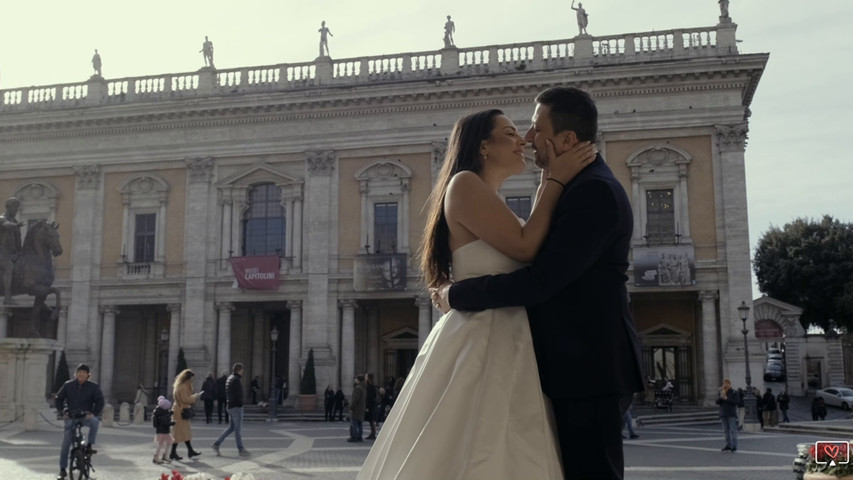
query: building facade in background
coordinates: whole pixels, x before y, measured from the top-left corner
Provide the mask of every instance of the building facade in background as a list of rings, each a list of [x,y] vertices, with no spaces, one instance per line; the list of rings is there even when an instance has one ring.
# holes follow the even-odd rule
[[[632,199],[635,221],[630,292],[634,317],[643,341],[646,373],[655,380],[672,379],[682,399],[697,402],[712,400],[723,377],[744,378],[743,341],[737,305],[752,298],[744,164],[750,104],[769,55],[739,53],[735,39],[736,25],[725,20],[713,27],[468,48],[335,60],[325,57],[308,63],[169,74],[0,91],[0,195],[21,198],[21,220],[57,220],[66,252],[56,259],[56,283],[66,301],[55,329],[71,364],[89,362],[106,396],[114,402],[133,400],[138,383],[162,393],[175,374],[179,348],[201,379],[209,371],[219,376],[237,360],[245,365],[248,378],[260,375],[267,391],[275,374],[285,378],[293,398],[310,349],[315,355],[318,388],[341,385],[348,393],[356,373],[374,372],[381,382],[406,375],[437,316],[421,283],[415,255],[424,227],[423,207],[441,165],[452,123],[472,110],[499,107],[522,129],[528,128],[537,92],[554,85],[572,85],[591,92],[600,111],[599,148]],[[526,217],[539,177],[532,166],[501,189],[508,207]],[[2,310],[11,336],[25,328],[28,309],[13,306]],[[755,342],[753,370],[762,368],[761,345]]]

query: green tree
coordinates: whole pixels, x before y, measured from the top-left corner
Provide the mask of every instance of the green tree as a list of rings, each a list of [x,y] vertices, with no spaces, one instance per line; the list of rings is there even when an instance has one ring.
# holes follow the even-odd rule
[[[61,353],[59,361],[57,367],[56,374],[54,380],[53,391],[54,393],[58,392],[61,387],[70,379],[70,375],[65,353],[64,350]]]
[[[803,308],[802,322],[804,327],[815,325],[827,329],[834,327],[844,327],[853,332],[853,224],[839,222],[827,214],[819,221],[803,218],[797,219],[781,228],[772,227],[760,238],[756,251],[753,265],[760,291],[769,296]]]
[[[188,368],[187,362],[185,356],[183,349],[179,348],[177,363],[177,368],[175,376],[177,377],[177,375],[184,370]]]
[[[313,349],[309,349],[309,353],[305,368],[300,383],[300,394],[309,395],[316,394],[315,362],[314,359]]]

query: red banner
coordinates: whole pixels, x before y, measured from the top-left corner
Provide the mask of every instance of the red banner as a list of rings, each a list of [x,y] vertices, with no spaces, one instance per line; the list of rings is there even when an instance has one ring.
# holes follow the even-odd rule
[[[231,265],[233,270],[238,287],[242,289],[261,290],[277,290],[279,285],[279,278],[280,258],[277,256],[251,256],[249,257],[234,257],[230,258]]]

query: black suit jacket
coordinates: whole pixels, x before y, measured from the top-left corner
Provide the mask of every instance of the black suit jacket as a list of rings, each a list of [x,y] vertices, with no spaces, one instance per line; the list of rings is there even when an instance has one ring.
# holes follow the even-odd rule
[[[486,276],[458,281],[450,288],[448,300],[452,308],[460,310],[476,310],[509,306],[526,306],[528,313],[543,392],[552,398],[576,398],[628,394],[644,390],[640,345],[628,304],[626,273],[633,227],[632,209],[624,189],[599,154],[594,162],[574,178],[566,187],[559,201],[546,241],[531,265],[507,274]]]

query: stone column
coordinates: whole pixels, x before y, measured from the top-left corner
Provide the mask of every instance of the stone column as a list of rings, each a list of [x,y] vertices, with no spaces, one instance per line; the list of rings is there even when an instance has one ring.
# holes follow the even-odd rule
[[[289,398],[294,399],[299,393],[300,377],[301,371],[300,364],[302,345],[302,300],[293,300],[286,303],[290,311],[289,353],[288,364],[288,382]]]
[[[256,374],[261,377],[260,383],[262,393],[271,384],[266,375],[266,368],[269,361],[268,349],[264,347],[270,343],[269,332],[265,327],[264,315],[262,310],[258,309],[252,309],[249,316],[252,320],[253,326],[253,343],[254,347],[252,352],[251,365],[246,369],[251,375],[245,375],[246,379],[244,383],[249,383]],[[264,397],[259,391],[258,398],[261,399],[270,397]],[[248,364],[248,359],[243,359],[244,364]]]
[[[373,373],[378,376],[379,360],[379,323],[380,321],[378,308],[374,306],[368,306],[366,320],[367,328],[367,371],[357,373]]]
[[[718,395],[718,389],[722,382],[720,376],[720,366],[719,343],[717,327],[716,302],[718,295],[716,291],[701,291],[699,295],[702,311],[702,367],[701,371],[702,383],[702,401],[704,406],[714,406]]]
[[[112,401],[113,376],[114,368],[116,330],[115,317],[119,310],[114,306],[106,305],[101,307],[100,311],[103,315],[103,323],[101,355],[101,370],[98,382],[100,386],[107,403]]]
[[[68,307],[64,305],[60,308],[59,312],[57,330],[57,340],[59,344],[63,349],[67,349],[67,334],[68,312]],[[0,333],[5,332],[0,327]]]
[[[230,371],[231,367],[231,312],[235,309],[232,303],[223,302],[215,304],[218,312],[218,324],[217,359],[216,368],[218,372]]]
[[[294,271],[301,272],[302,268],[302,236],[303,232],[302,215],[302,198],[301,197],[294,199],[293,206],[293,220],[292,224],[293,230],[293,263],[292,263]]]
[[[202,369],[213,362],[205,348],[205,332],[211,329],[213,325],[205,325],[206,315],[210,306],[206,302],[206,288],[207,264],[209,257],[215,256],[215,250],[210,249],[203,241],[200,245],[198,239],[208,238],[211,213],[210,191],[214,167],[213,158],[190,158],[185,160],[187,177],[184,222],[185,235],[183,253],[185,272],[182,305],[182,317],[181,342],[189,368]]]
[[[231,241],[232,229],[232,207],[233,203],[231,197],[231,193],[223,191],[221,199],[222,224],[221,239],[222,242],[220,254],[222,259],[229,258],[234,253],[232,247]]]
[[[333,343],[330,322],[337,320],[337,306],[328,299],[335,297],[330,292],[330,274],[331,264],[329,252],[333,250],[336,237],[331,234],[338,220],[335,207],[332,203],[332,193],[338,180],[334,178],[337,165],[337,156],[332,150],[306,153],[307,182],[305,204],[309,206],[311,212],[308,216],[306,241],[307,257],[307,264],[302,271],[307,274],[307,291],[305,297],[305,315],[313,321],[304,323],[302,348],[306,351],[313,348],[317,368],[316,372],[318,382],[328,381],[332,376],[330,372],[334,361],[331,347]]]
[[[165,252],[166,248],[165,243],[165,235],[167,222],[166,217],[166,208],[168,201],[168,192],[160,192],[159,207],[157,217],[157,225],[155,251],[155,262],[159,264],[165,264]]]
[[[723,282],[728,285],[727,289],[720,289],[720,312],[722,335],[728,351],[735,358],[744,358],[734,353],[743,348],[743,339],[740,332],[743,327],[737,309],[743,300],[751,307],[752,291],[751,268],[747,204],[744,162],[748,126],[744,123],[732,125],[716,125],[718,156],[715,160],[715,170],[720,173],[716,180],[715,195],[722,204],[717,204],[718,241],[722,240],[723,246],[719,248],[719,261],[726,265]],[[761,362],[752,362],[759,368],[749,367],[756,372],[760,372]],[[747,322],[747,328],[754,333],[754,326]],[[753,355],[753,359],[757,361],[757,356]]]
[[[415,298],[415,304],[418,308],[418,348],[420,349],[423,345],[431,329],[431,315],[432,305],[430,297],[427,295],[422,295]]]
[[[71,246],[70,253],[73,260],[71,270],[71,289],[68,316],[72,323],[68,328],[67,340],[69,363],[92,362],[99,360],[100,331],[98,327],[98,312],[91,308],[92,302],[92,292],[91,283],[99,277],[98,269],[93,267],[99,251],[100,236],[92,236],[92,232],[100,232],[103,207],[101,187],[101,175],[97,165],[88,164],[75,166],[76,182],[74,197]]]
[[[8,337],[8,321],[10,316],[10,312],[9,308],[4,305],[0,305],[0,338],[4,338]]]
[[[166,309],[170,314],[169,341],[167,370],[167,381],[171,381],[177,374],[177,359],[181,343],[181,304],[169,304]],[[166,391],[169,391],[168,386]]]
[[[401,186],[403,193],[400,208],[400,223],[398,235],[398,252],[403,253],[408,255],[410,253],[409,248],[409,224],[410,214],[409,210],[410,206],[410,178],[401,178]]]
[[[355,326],[354,321],[357,302],[353,299],[342,299],[337,303],[342,310],[341,347],[341,372],[340,385],[346,395],[351,395],[353,387],[353,380],[356,374],[355,369]]]

